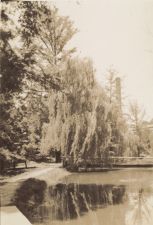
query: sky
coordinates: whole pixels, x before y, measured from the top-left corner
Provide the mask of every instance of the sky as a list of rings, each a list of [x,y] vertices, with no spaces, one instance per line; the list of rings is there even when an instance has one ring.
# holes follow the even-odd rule
[[[96,73],[97,80],[103,85],[106,75],[106,71],[111,67],[113,67],[123,79],[123,90],[125,98],[125,104],[127,105],[129,101],[137,100],[141,107],[143,107],[146,111],[146,118],[149,119],[153,118],[153,0],[52,0],[57,7],[61,15],[69,16],[74,23],[74,26],[78,29],[78,33],[73,38],[70,44],[77,47],[78,54],[81,56],[86,56],[92,58],[97,72]]]

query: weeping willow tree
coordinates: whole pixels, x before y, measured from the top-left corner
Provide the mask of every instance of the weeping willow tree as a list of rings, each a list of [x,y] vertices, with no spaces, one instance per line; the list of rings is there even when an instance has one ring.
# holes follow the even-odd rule
[[[95,72],[91,60],[87,59],[82,59],[74,58],[69,60],[68,60],[61,75],[62,78],[63,92],[60,92],[53,90],[50,94],[48,106],[49,108],[49,123],[45,123],[43,127],[42,133],[41,152],[47,153],[51,148],[61,149],[64,156],[73,159],[73,163],[77,163],[79,159],[88,159],[101,158],[108,155],[113,142],[114,144],[122,141],[121,138],[123,138],[119,130],[123,121],[119,120],[119,114],[117,110],[113,109],[108,100],[108,98],[104,90],[97,83],[95,79]],[[119,155],[119,151],[115,153]]]
[[[113,144],[123,143],[123,136],[121,132],[121,126],[122,122],[118,111],[116,108],[116,103],[113,102],[112,91],[110,93],[111,100],[106,92],[97,83],[95,79],[95,72],[91,60],[72,57],[72,54],[76,49],[70,49],[67,45],[77,30],[73,27],[73,23],[68,17],[60,16],[57,8],[48,2],[30,2],[16,2],[8,3],[8,6],[14,7],[16,16],[12,16],[12,10],[8,13],[15,22],[17,22],[18,28],[15,33],[17,38],[13,42],[12,46],[15,51],[11,52],[6,48],[6,54],[3,59],[8,58],[8,52],[14,61],[13,64],[16,71],[8,68],[8,62],[4,71],[4,78],[11,78],[10,82],[3,81],[9,85],[6,90],[8,93],[10,89],[10,84],[16,86],[19,82],[19,92],[14,98],[18,106],[16,110],[12,107],[14,117],[12,122],[19,120],[17,126],[21,128],[19,133],[24,134],[23,141],[24,144],[20,143],[20,138],[18,138],[19,146],[19,152],[21,153],[24,147],[27,153],[31,150],[40,149],[42,153],[47,153],[52,149],[60,149],[65,157],[69,157],[73,159],[74,165],[79,159],[98,158],[108,155]],[[6,47],[7,39],[2,46]],[[116,149],[115,154],[120,154]],[[16,74],[16,80],[13,79]],[[5,65],[6,60],[3,60]]]

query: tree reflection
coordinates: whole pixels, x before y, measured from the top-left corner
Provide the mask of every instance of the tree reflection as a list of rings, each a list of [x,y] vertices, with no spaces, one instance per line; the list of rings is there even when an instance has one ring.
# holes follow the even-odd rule
[[[53,198],[55,202],[59,202],[56,206],[56,210],[59,214],[56,214],[57,219],[68,219],[68,218],[72,219],[82,215],[90,210],[96,210],[97,208],[106,207],[107,205],[114,204],[118,204],[122,203],[125,192],[125,187],[123,186],[106,185],[86,184],[67,184],[69,185],[63,184],[57,184],[56,186],[52,187],[49,188],[49,193],[51,198]]]
[[[149,194],[149,197],[143,188],[140,188],[138,192],[133,194],[134,195],[130,196],[132,204],[132,208],[131,209],[127,214],[127,225],[129,224],[129,220],[131,225],[151,225],[152,223],[152,218],[153,204],[152,199]]]
[[[47,222],[55,220],[65,220],[74,219],[82,216],[86,213],[90,211],[94,211],[100,208],[115,204],[120,204],[123,202],[125,193],[125,187],[121,185],[120,186],[110,185],[83,184],[76,184],[72,183],[68,184],[64,184],[60,183],[56,185],[45,188],[47,187],[45,182],[40,180],[33,179],[29,179],[24,182],[18,190],[17,190],[13,199],[13,203],[23,212],[32,223],[39,222],[47,223]]]
[[[16,191],[14,196],[12,200],[12,203],[16,205],[25,216],[31,221],[33,221],[33,218],[38,216],[38,209],[44,201],[46,188],[47,186],[45,181],[42,181],[34,178],[30,178],[23,182],[21,186]]]

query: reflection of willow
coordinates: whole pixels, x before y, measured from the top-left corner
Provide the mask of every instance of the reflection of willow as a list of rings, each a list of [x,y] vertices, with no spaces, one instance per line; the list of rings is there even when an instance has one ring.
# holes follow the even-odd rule
[[[49,189],[49,192],[50,198],[54,199],[55,204],[53,206],[55,214],[53,212],[51,208],[52,214],[52,219],[57,219],[61,220],[79,218],[83,215],[88,212],[93,212],[97,209],[100,208],[105,207],[108,205],[114,204],[118,204],[122,203],[125,192],[125,187],[121,185],[122,186],[106,185],[101,185],[91,184],[89,185],[83,184],[77,185],[79,184],[57,184],[56,186],[52,187],[52,185]]]
[[[150,209],[145,197],[144,190],[141,188],[138,193],[137,199],[136,200],[136,204],[132,220],[133,220],[133,225],[137,225],[135,224],[141,225],[146,224],[145,222],[146,220],[147,224],[150,224],[151,212],[152,209]]]
[[[52,186],[48,188],[45,182],[40,180],[32,179],[27,179],[16,192],[14,198],[12,199],[13,203],[18,206],[18,207],[27,217],[33,223],[43,222],[44,223],[48,221],[59,220],[66,220],[78,218],[79,220],[85,213],[89,212],[91,218],[94,222],[95,225],[99,223],[95,223],[96,217],[95,210],[99,208],[106,207],[109,205],[122,203],[125,193],[125,187],[122,185],[118,186],[112,185],[107,185],[85,184],[59,184]]]

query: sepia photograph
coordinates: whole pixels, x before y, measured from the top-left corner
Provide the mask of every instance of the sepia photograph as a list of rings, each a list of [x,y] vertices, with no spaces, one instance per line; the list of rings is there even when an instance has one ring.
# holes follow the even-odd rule
[[[7,1],[2,0],[0,4],[1,8],[0,33],[0,225],[153,225],[153,0],[79,0]]]

